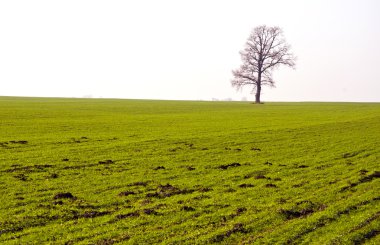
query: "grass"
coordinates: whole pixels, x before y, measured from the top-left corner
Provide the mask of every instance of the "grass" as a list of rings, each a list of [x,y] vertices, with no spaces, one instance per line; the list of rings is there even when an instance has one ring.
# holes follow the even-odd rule
[[[169,244],[208,244],[212,243],[231,244],[380,244],[380,103],[271,103],[256,105],[245,102],[208,102],[35,98],[0,97],[0,191],[2,199],[0,206],[0,244],[111,244],[115,243],[142,244],[162,243]]]

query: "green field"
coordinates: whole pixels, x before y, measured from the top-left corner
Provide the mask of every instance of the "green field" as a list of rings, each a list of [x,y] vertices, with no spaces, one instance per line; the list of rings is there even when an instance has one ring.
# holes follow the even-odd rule
[[[111,244],[115,243],[142,244],[162,243],[171,244],[380,244],[380,103],[271,103],[256,105],[246,102],[146,101],[140,100],[29,98],[0,97],[0,244]]]

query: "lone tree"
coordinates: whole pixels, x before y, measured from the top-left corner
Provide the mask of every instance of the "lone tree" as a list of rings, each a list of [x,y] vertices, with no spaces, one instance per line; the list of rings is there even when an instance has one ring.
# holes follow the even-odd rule
[[[261,103],[260,99],[262,86],[266,85],[274,87],[275,83],[272,78],[272,73],[274,69],[281,65],[292,67],[295,68],[295,58],[292,53],[289,52],[291,46],[286,43],[283,35],[283,31],[278,27],[269,27],[262,25],[253,29],[246,43],[244,48],[240,53],[242,61],[242,65],[237,69],[232,71],[234,77],[231,81],[231,85],[239,89],[247,85],[252,87],[253,85],[252,92],[256,91],[255,98],[255,103]]]

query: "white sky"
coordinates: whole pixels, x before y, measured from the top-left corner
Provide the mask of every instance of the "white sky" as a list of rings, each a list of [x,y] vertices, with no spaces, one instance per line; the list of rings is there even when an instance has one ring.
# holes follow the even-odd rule
[[[209,100],[213,98],[231,98],[239,100],[243,97],[254,98],[249,89],[238,93],[230,84],[231,71],[240,65],[240,51],[253,27],[263,24],[283,27],[287,41],[291,44],[293,52],[298,58],[296,70],[281,68],[273,73],[278,88],[263,88],[262,100],[266,101],[380,101],[380,0],[290,0],[286,1],[226,0],[141,0],[137,1],[55,0],[38,1],[0,0],[0,95],[19,96],[81,97],[90,95],[96,97]]]

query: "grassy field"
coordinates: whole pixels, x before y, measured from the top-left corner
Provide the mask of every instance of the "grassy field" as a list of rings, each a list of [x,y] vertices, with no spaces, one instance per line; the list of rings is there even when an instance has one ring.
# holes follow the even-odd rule
[[[380,244],[380,103],[269,103],[262,105],[254,105],[247,102],[205,102],[79,99],[23,98],[0,97],[0,244],[111,244],[116,243],[141,244],[163,243],[168,244],[360,244]]]

